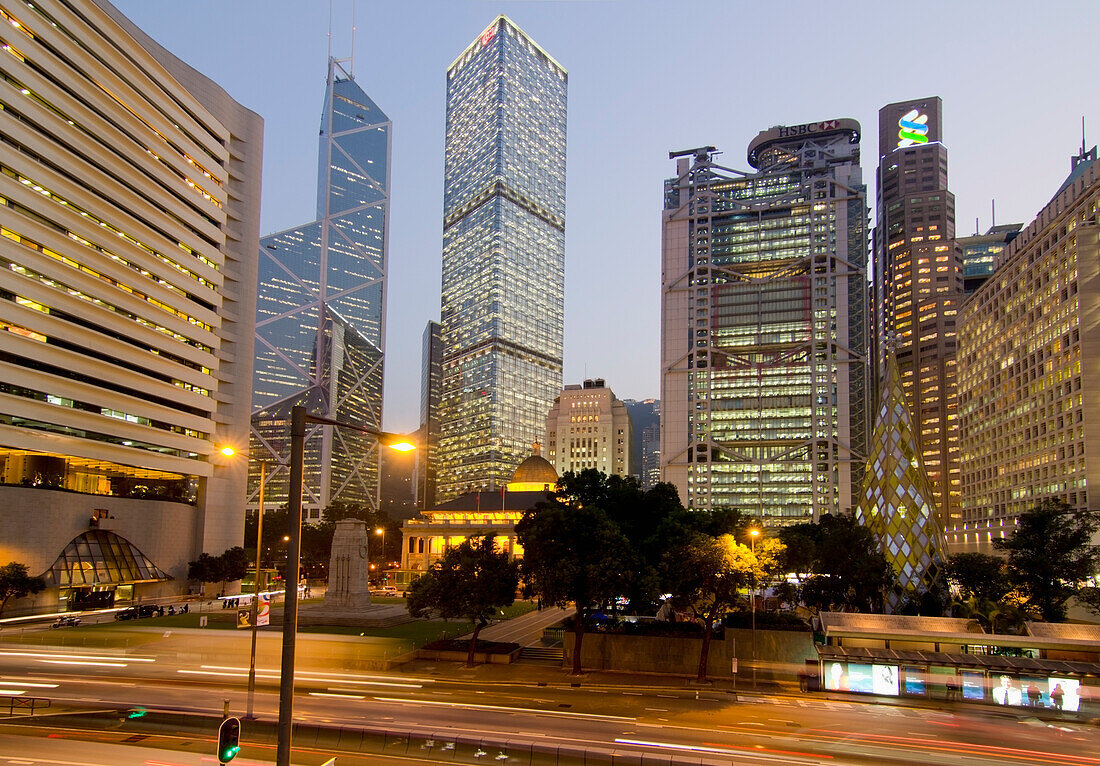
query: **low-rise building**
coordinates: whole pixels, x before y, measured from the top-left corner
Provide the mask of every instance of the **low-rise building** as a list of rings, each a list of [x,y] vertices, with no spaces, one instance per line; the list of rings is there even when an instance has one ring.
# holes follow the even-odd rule
[[[535,444],[531,455],[517,467],[510,482],[499,491],[471,491],[403,523],[401,564],[390,580],[399,590],[403,590],[441,558],[449,548],[459,545],[467,539],[491,533],[497,535],[496,544],[498,550],[506,551],[512,559],[523,558],[522,546],[516,541],[515,526],[525,512],[544,500],[557,484],[558,475],[553,466],[539,454],[540,446]]]

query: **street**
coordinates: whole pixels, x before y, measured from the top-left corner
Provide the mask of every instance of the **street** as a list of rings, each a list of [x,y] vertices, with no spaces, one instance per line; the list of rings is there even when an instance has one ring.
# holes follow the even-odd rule
[[[911,763],[962,764],[1007,763],[1100,765],[1100,730],[1072,719],[1051,723],[1024,716],[971,708],[930,709],[825,699],[816,695],[753,694],[701,687],[615,683],[614,676],[595,674],[576,680],[557,668],[506,667],[469,669],[448,663],[416,661],[395,672],[356,671],[348,669],[348,653],[335,651],[340,642],[329,637],[300,644],[295,721],[409,733],[409,748],[417,738],[434,743],[418,756],[425,763],[447,757],[434,745],[478,736],[486,741],[586,747],[598,752],[627,751],[706,757],[729,763]],[[52,699],[51,711],[102,706],[177,710],[219,715],[226,698],[234,715],[243,713],[246,704],[247,652],[228,651],[245,637],[229,632],[176,631],[166,636],[142,635],[141,649],[89,648],[58,650],[55,646],[0,645],[0,694]],[[257,662],[257,718],[273,721],[277,716],[277,664]]]

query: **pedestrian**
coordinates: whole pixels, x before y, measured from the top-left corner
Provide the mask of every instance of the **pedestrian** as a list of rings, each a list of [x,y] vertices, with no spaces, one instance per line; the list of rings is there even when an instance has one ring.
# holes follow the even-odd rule
[[[1061,683],[1057,683],[1054,688],[1050,693],[1050,696],[1053,707],[1059,711],[1062,710],[1064,692]]]

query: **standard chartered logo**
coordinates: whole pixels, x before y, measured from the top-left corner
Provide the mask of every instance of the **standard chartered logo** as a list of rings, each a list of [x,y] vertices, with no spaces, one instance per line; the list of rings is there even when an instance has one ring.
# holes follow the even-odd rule
[[[915,108],[899,118],[899,137],[898,148],[904,148],[928,142],[928,116],[920,113]]]

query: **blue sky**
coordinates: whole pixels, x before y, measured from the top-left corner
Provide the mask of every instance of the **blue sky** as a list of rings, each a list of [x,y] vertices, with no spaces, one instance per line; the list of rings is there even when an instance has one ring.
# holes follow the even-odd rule
[[[388,295],[385,428],[406,431],[418,427],[421,334],[428,319],[439,319],[445,68],[499,13],[504,12],[569,70],[565,382],[602,376],[621,399],[659,396],[660,218],[662,182],[674,172],[668,151],[713,144],[726,153],[722,163],[746,170],[745,149],[758,132],[771,126],[851,116],[863,124],[862,165],[873,209],[878,109],[886,103],[936,94],[944,100],[944,134],[960,235],[989,227],[991,199],[996,199],[997,222],[1029,222],[1060,184],[1081,141],[1081,117],[1086,117],[1090,147],[1100,139],[1100,88],[1095,50],[1095,6],[1090,2],[947,2],[672,0],[362,0],[357,2],[354,71],[357,81],[394,122]],[[265,117],[262,235],[309,221],[314,217],[317,139],[329,44],[329,5],[325,0],[115,0],[115,5],[167,49],[223,86],[234,98]],[[332,54],[351,56],[352,0],[333,0]]]

